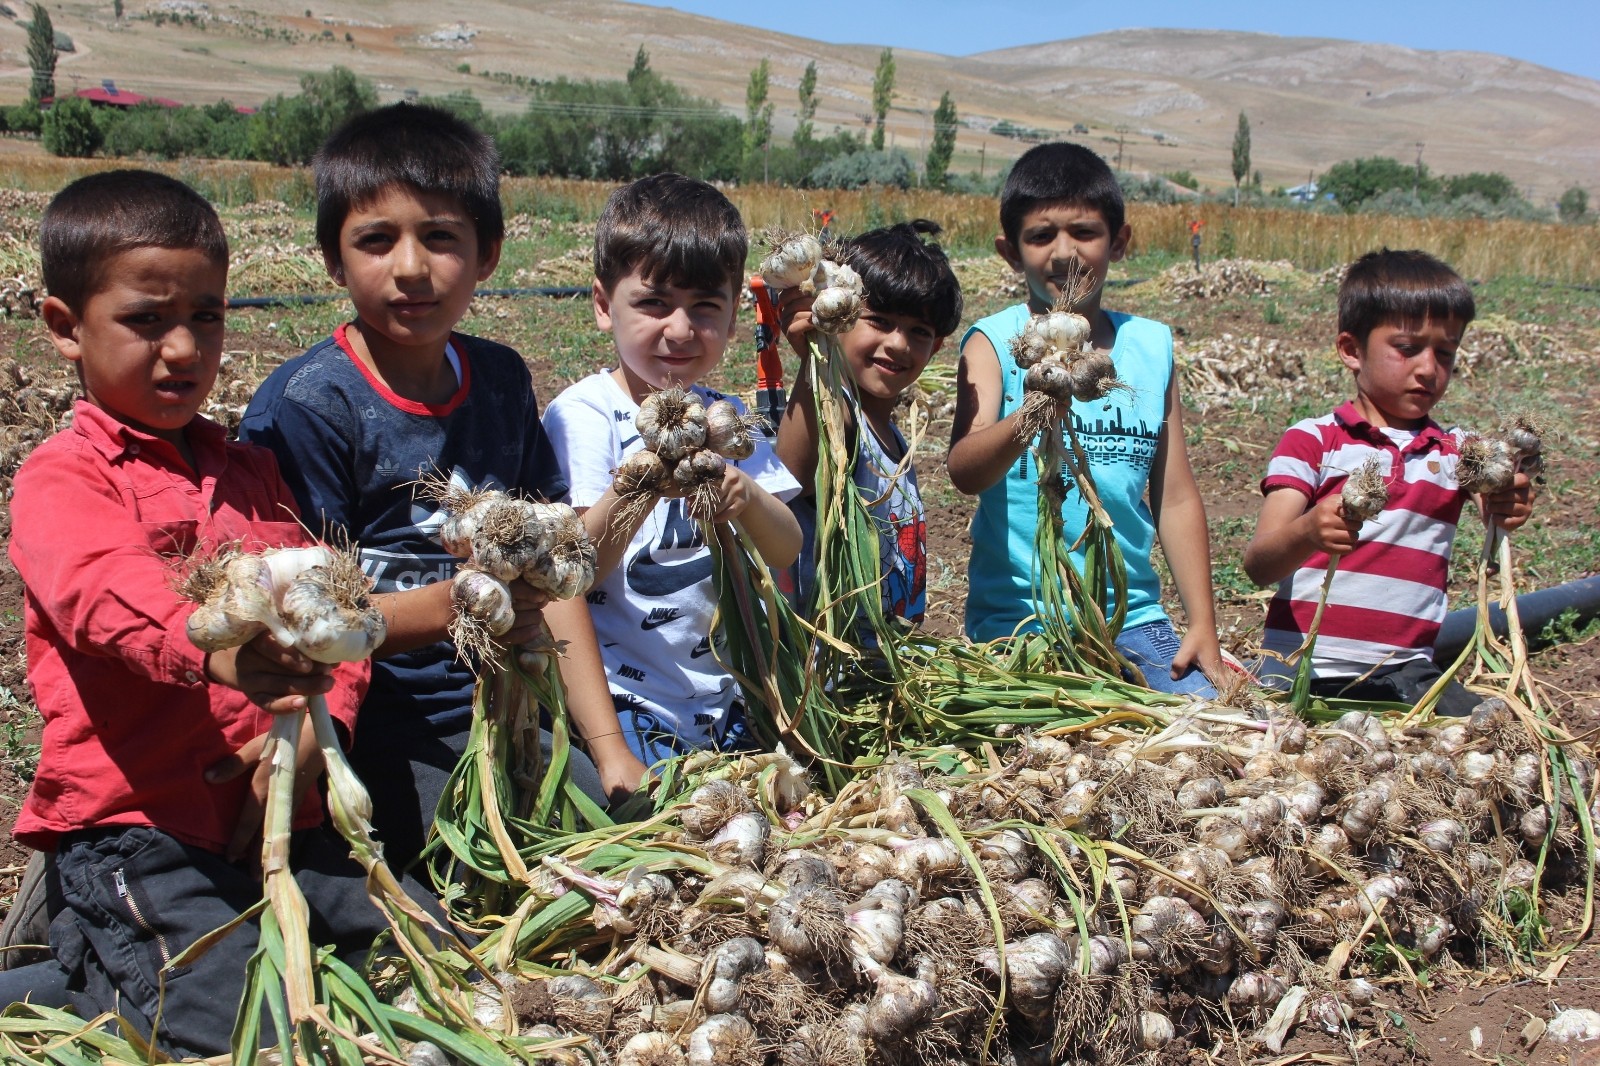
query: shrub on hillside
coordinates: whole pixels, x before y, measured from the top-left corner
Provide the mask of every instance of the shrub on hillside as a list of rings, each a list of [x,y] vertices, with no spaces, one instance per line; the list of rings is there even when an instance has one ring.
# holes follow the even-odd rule
[[[908,153],[900,149],[880,151],[870,149],[832,158],[812,170],[806,181],[807,186],[815,188],[851,189],[870,185],[876,185],[907,189],[916,184],[918,176],[918,167]]]
[[[53,155],[69,157],[88,157],[94,155],[102,143],[103,134],[95,119],[93,106],[86,100],[73,96],[58,101],[42,116],[41,137],[44,148]]]

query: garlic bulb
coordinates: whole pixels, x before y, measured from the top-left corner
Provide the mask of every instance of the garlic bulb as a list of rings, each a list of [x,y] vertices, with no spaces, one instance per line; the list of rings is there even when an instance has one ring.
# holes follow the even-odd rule
[[[457,613],[481,622],[490,636],[498,637],[509,631],[515,621],[511,590],[506,583],[483,571],[464,567],[458,570],[452,582],[451,597],[453,607]]]
[[[706,841],[705,848],[708,853],[731,865],[756,868],[761,865],[771,827],[765,815],[756,811],[748,811],[734,815],[711,837]]]
[[[1515,454],[1511,445],[1502,439],[1470,435],[1461,442],[1457,471],[1457,480],[1462,491],[1475,494],[1500,492],[1512,487],[1516,470]]]
[[[1376,456],[1366,459],[1359,468],[1347,477],[1341,491],[1341,502],[1345,516],[1350,520],[1363,522],[1376,517],[1387,503],[1388,493],[1384,480],[1382,467]]]
[[[885,972],[878,980],[878,992],[867,1006],[864,1019],[866,1035],[879,1042],[904,1039],[932,1021],[940,1006],[940,998],[934,985],[928,981]]]
[[[818,239],[809,234],[799,234],[779,241],[774,249],[760,262],[759,271],[767,285],[776,290],[799,288],[803,291],[809,291],[822,259],[823,250]]]
[[[756,1032],[748,1020],[737,1014],[720,1013],[712,1015],[690,1033],[688,1039],[687,1066],[744,1066],[759,1059],[761,1051]]]
[[[688,1066],[687,1058],[672,1037],[664,1032],[650,1031],[636,1034],[625,1043],[617,1058],[617,1066]]]
[[[1148,1051],[1154,1051],[1166,1046],[1176,1037],[1176,1029],[1170,1018],[1158,1012],[1148,1010],[1139,1012],[1138,1027],[1140,1047]]]

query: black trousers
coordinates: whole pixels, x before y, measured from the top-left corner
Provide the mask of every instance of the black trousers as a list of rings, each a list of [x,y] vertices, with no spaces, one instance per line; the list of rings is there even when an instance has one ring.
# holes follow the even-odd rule
[[[1311,692],[1318,696],[1416,704],[1443,674],[1441,670],[1433,661],[1414,659],[1394,666],[1381,667],[1361,679],[1326,679],[1312,682]],[[1461,717],[1469,715],[1482,699],[1452,680],[1442,694],[1436,708],[1439,715]]]
[[[51,960],[0,973],[0,1004],[27,999],[56,1006],[72,1006],[85,1018],[116,1011],[174,1057],[226,1054],[244,986],[246,965],[259,939],[259,919],[243,923],[190,965],[168,970],[169,963],[198,939],[234,919],[261,899],[261,875],[150,827],[114,827],[76,832],[64,838],[57,852],[56,879],[52,887]],[[389,929],[383,915],[367,897],[364,871],[349,855],[348,845],[329,829],[318,828],[295,833],[291,855],[295,878],[307,900],[312,944],[331,945],[341,959],[361,971],[376,938]],[[432,893],[408,877],[402,882],[408,894],[438,917],[440,913]],[[269,1045],[278,1039],[266,1020],[262,1039]]]

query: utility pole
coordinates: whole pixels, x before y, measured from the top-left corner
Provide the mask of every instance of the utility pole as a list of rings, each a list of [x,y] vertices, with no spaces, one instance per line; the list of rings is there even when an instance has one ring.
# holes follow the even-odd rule
[[[980,166],[979,179],[981,182],[984,176],[986,152],[986,138],[980,142]]]
[[[1117,128],[1118,140],[1117,170],[1123,169],[1124,140],[1127,126],[1120,125]]]

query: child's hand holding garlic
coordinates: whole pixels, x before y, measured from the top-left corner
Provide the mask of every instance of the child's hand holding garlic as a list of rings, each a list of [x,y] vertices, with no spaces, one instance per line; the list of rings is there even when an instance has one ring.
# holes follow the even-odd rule
[[[212,681],[243,693],[254,703],[271,714],[286,714],[306,710],[308,696],[325,694],[333,688],[333,664],[318,663],[296,650],[284,647],[264,631],[245,644],[209,653],[206,660],[206,673]]]

